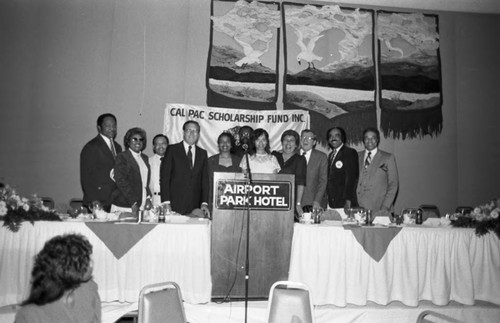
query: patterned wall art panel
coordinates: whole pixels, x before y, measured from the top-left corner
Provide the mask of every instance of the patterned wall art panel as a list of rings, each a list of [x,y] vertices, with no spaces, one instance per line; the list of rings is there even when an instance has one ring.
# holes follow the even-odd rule
[[[320,142],[325,143],[327,130],[333,126],[341,126],[347,131],[349,144],[361,142],[363,129],[369,126],[377,127],[375,98],[376,94],[376,81],[374,61],[373,20],[374,14],[372,10],[340,7],[336,5],[307,5],[283,2],[282,7],[283,15],[285,64],[283,101],[285,109],[307,109],[311,116],[311,127],[317,134]]]
[[[385,136],[402,139],[420,138],[426,135],[436,136],[442,132],[442,108],[441,65],[439,47],[438,16],[415,13],[377,12],[377,33],[379,53],[379,79],[381,115],[380,120],[380,127]]]
[[[244,109],[262,110],[275,109],[278,93],[278,62],[281,15],[279,3],[270,2],[246,1],[223,1],[213,0],[211,11],[211,34],[207,73],[207,102],[208,106]]]

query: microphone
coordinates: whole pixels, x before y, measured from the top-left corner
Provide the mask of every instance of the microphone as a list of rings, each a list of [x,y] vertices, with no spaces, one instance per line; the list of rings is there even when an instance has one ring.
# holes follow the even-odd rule
[[[241,146],[244,151],[247,151],[249,147],[248,143],[249,139],[247,137],[243,137],[241,140],[242,145]]]

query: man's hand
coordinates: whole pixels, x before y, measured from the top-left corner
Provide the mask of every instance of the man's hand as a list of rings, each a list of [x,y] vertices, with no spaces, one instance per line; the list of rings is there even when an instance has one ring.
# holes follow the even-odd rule
[[[313,204],[313,211],[316,210],[324,211],[323,210],[323,209],[320,204],[319,202],[314,201]]]
[[[303,215],[303,210],[301,205],[299,204],[296,205],[296,210],[299,217],[300,219]]]
[[[210,212],[208,206],[209,205],[203,204],[201,206],[201,211],[202,209],[204,216],[205,214],[205,217],[210,219],[211,218],[210,216]]]

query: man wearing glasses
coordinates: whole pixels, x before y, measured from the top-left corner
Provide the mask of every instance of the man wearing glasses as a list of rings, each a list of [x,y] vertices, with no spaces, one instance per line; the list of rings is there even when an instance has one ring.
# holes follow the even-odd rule
[[[83,205],[90,208],[92,201],[100,201],[105,211],[109,212],[111,205],[111,195],[116,186],[115,182],[110,178],[110,173],[114,166],[116,155],[122,151],[122,148],[114,139],[117,133],[117,123],[116,118],[113,114],[107,113],[99,116],[97,120],[97,125],[98,135],[87,143],[83,148],[80,155],[80,176],[83,193]]]
[[[301,203],[302,207],[311,205],[315,210],[327,207],[323,199],[327,185],[327,166],[328,166],[326,154],[320,151],[315,149],[316,143],[316,134],[311,130],[307,129],[302,131],[301,136],[301,147],[300,154],[306,158],[307,164],[307,168],[306,185],[303,194]]]
[[[180,214],[189,215],[194,209],[201,208],[205,217],[210,217],[210,213],[208,207],[209,183],[208,170],[208,158],[206,150],[201,148],[196,145],[200,134],[200,125],[195,121],[191,120],[184,123],[183,128],[183,141],[169,146],[160,167],[160,175],[161,197],[162,203],[165,203],[168,211],[174,211]]]

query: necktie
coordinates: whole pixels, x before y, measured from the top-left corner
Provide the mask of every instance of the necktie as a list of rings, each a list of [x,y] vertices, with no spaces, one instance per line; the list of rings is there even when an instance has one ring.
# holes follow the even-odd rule
[[[371,162],[371,151],[369,151],[365,160],[365,165],[364,165],[366,169],[370,164]]]
[[[111,151],[113,155],[114,159],[116,156],[116,152],[114,144],[112,139],[110,140],[111,146]]]
[[[189,150],[188,151],[187,156],[189,160],[190,169],[194,168],[193,167],[192,156],[192,146],[189,146]]]
[[[334,147],[333,152],[332,150],[330,157],[331,155],[330,164],[330,168],[333,164],[334,158],[335,158],[336,150]]]

